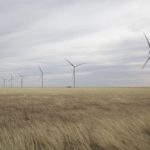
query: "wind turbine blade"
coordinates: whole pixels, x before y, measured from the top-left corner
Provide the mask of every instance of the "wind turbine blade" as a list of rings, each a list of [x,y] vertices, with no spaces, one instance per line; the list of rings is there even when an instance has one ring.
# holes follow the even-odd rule
[[[41,73],[43,74],[43,71],[41,67],[40,66],[38,67]]]
[[[74,67],[74,66],[70,61],[66,59],[66,60],[70,65]]]
[[[142,68],[144,68],[150,59],[150,56],[145,63]]]
[[[83,65],[87,63],[82,63],[75,66],[78,67]]]
[[[150,43],[145,33],[144,34],[144,35],[147,41],[149,47],[150,49]]]
[[[41,67],[38,67],[38,68],[40,71],[41,73],[42,71]]]

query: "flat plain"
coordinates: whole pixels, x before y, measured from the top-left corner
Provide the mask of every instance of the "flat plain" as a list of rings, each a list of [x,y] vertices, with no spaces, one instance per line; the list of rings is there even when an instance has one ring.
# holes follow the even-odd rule
[[[0,89],[0,150],[150,150],[150,88],[79,88],[75,89],[59,88],[48,88],[40,89],[36,88],[10,89]]]

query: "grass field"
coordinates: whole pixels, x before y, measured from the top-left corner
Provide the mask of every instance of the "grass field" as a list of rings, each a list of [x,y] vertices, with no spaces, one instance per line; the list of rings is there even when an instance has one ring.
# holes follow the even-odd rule
[[[0,89],[0,150],[150,150],[150,88],[116,88],[70,89],[65,89]]]

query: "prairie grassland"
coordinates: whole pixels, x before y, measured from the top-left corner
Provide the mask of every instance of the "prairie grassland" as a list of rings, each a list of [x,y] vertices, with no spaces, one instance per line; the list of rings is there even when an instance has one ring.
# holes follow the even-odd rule
[[[150,88],[114,88],[72,89],[65,89],[0,89],[0,150],[150,150]]]

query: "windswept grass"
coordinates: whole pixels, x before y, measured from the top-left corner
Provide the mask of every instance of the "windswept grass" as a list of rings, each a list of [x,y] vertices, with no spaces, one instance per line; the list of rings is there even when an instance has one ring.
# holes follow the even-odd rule
[[[0,89],[0,150],[150,150],[150,89],[148,88],[109,88],[104,88],[102,89]]]

